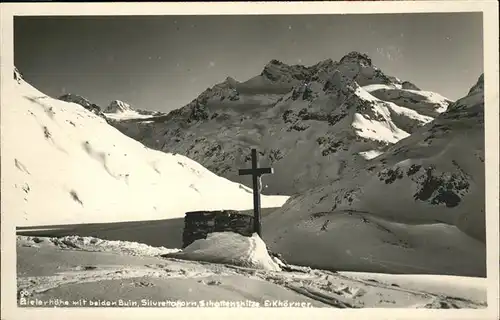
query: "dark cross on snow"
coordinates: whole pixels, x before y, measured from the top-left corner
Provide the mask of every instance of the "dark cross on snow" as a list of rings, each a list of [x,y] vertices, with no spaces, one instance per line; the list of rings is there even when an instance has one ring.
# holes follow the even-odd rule
[[[266,174],[274,174],[273,168],[258,168],[257,152],[256,148],[251,150],[252,165],[251,169],[239,169],[239,175],[252,175],[253,181],[253,189],[254,211],[254,230],[262,239],[261,230],[261,216],[260,211],[261,207],[260,200],[260,192],[262,189],[261,175]]]

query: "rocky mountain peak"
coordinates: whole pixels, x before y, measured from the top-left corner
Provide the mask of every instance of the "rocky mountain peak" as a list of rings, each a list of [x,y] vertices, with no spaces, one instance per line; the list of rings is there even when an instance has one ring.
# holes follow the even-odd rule
[[[297,80],[302,81],[306,79],[310,76],[310,70],[304,66],[300,65],[288,65],[278,60],[273,59],[266,65],[260,75],[274,82],[278,82],[279,81],[284,82],[288,82],[292,80]]]
[[[269,65],[285,65],[284,63],[276,59],[272,59],[268,64]]]
[[[381,70],[374,66],[367,55],[352,51],[344,57],[341,64],[328,59],[307,67],[299,65],[288,65],[274,58],[267,64],[261,74],[240,83],[230,77],[206,90],[184,107],[173,111],[153,124],[147,121],[115,123],[119,130],[154,149],[182,154],[202,163],[214,172],[234,181],[248,183],[248,179],[240,177],[234,169],[248,164],[244,150],[258,145],[263,159],[284,173],[267,177],[267,192],[280,192],[291,194],[336,179],[347,171],[362,167],[364,163],[434,119],[438,113],[435,109],[442,108],[439,96],[426,92],[419,94],[401,88],[401,80],[384,74]],[[301,173],[296,178],[286,173],[289,168]],[[303,166],[302,161],[312,165]]]
[[[104,111],[106,113],[115,113],[128,111],[132,110],[132,109],[129,104],[126,103],[120,100],[113,100]]]
[[[413,90],[418,91],[422,90],[414,84],[409,81],[405,81],[401,83],[402,89]]]
[[[478,92],[484,91],[484,74],[485,73],[481,74],[476,83],[470,90],[468,93],[468,95],[471,95]]]
[[[341,61],[340,59],[340,64],[349,63],[356,63],[368,66],[373,66],[371,58],[366,54],[355,51],[352,51],[342,57]]]
[[[233,78],[229,76],[225,79],[225,81],[229,86],[234,87],[238,84],[238,81]]]
[[[394,77],[387,75],[374,65],[370,57],[366,54],[353,51],[342,57],[342,59],[336,64],[335,68],[342,72],[345,75],[355,80],[360,86],[364,86],[374,84],[384,84],[388,85],[400,82]]]
[[[471,88],[466,96],[458,100],[451,104],[447,110],[442,114],[443,118],[452,119],[464,121],[470,120],[477,125],[484,125],[484,73],[478,79],[475,85]]]
[[[226,77],[226,79],[210,88],[207,88],[206,92],[212,92],[227,89],[235,89],[238,84],[238,81],[231,77]]]

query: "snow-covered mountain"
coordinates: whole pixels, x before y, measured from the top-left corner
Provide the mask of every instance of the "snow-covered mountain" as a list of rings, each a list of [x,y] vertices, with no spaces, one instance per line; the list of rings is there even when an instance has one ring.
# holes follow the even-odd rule
[[[146,119],[165,115],[164,113],[156,111],[151,111],[136,109],[132,108],[129,104],[120,100],[114,100],[106,107],[104,109],[93,103],[88,99],[79,95],[70,93],[60,96],[58,99],[63,101],[75,103],[81,105],[86,109],[103,118],[109,123],[115,121],[119,121],[131,119]]]
[[[105,117],[111,122],[115,121],[119,121],[131,119],[148,119],[154,116],[156,117],[161,116],[166,114],[160,112],[154,111],[150,111],[135,109],[131,107],[128,103],[118,100],[113,100],[104,110]]]
[[[411,135],[389,147],[387,151],[357,171],[345,174],[337,181],[310,189],[289,199],[285,205],[264,220],[264,237],[273,251],[279,252],[293,263],[309,263],[322,268],[351,269],[391,272],[412,268],[417,272],[430,273],[444,273],[485,276],[485,215],[484,116],[484,81],[482,76],[465,97],[452,104],[432,122],[418,129]]]
[[[131,306],[182,307],[186,306],[209,307],[267,307],[406,308],[411,312],[417,312],[421,308],[442,309],[461,308],[486,310],[488,279],[437,275],[402,275],[350,272],[335,272],[292,266],[292,271],[276,271],[275,264],[268,255],[265,245],[258,237],[242,237],[236,234],[214,233],[205,240],[199,240],[184,251],[172,254],[176,250],[123,241],[109,241],[91,237],[68,236],[60,238],[30,237],[17,236],[17,277],[9,277],[17,280],[18,306],[23,308],[36,299],[47,303],[46,307],[53,307],[53,301],[76,301],[79,307],[88,307],[91,300],[93,306]],[[6,319],[16,318],[4,313]],[[116,301],[119,292],[120,304]],[[58,307],[67,307],[59,302]]]
[[[2,147],[1,174],[2,214],[16,216],[16,226],[164,219],[184,216],[185,211],[220,209],[252,209],[252,191],[241,185],[215,175],[200,164],[181,155],[169,154],[149,149],[140,143],[124,135],[108,124],[106,120],[92,112],[92,104],[74,95],[68,95],[60,99],[50,98],[19,78],[8,99],[2,99],[1,143]],[[263,196],[264,207],[281,206],[288,198],[277,196]]]
[[[431,121],[438,114],[445,111],[450,101],[437,94],[418,90],[416,86],[387,75],[375,66],[367,55],[351,52],[338,61],[326,60],[309,67],[298,65],[288,65],[276,60],[270,61],[259,75],[241,83],[230,77],[202,93],[185,107],[175,110],[165,116],[112,122],[114,126],[127,135],[156,150],[179,153],[199,162],[214,172],[231,180],[249,185],[249,178],[238,176],[238,169],[250,166],[249,148],[256,146],[260,153],[261,165],[273,165],[276,174],[263,177],[264,190],[270,193],[289,195],[339,179],[347,171],[355,171],[365,166],[370,159],[382,153],[395,143]]]

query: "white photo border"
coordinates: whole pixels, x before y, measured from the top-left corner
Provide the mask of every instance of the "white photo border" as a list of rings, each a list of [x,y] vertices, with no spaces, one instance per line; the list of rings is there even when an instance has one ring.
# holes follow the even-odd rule
[[[0,100],[1,104],[8,103],[10,89],[14,82],[12,75],[13,67],[13,16],[92,16],[103,15],[107,16],[126,15],[228,15],[251,14],[360,14],[436,12],[483,12],[483,37],[485,96],[485,136],[487,259],[488,295],[488,308],[479,310],[466,310],[395,309],[377,308],[356,309],[288,308],[250,308],[246,309],[234,308],[179,308],[112,308],[98,309],[72,308],[36,309],[18,308],[16,300],[16,244],[14,218],[1,211],[1,307],[2,319],[45,319],[60,318],[85,319],[94,317],[100,319],[163,319],[167,318],[184,319],[210,318],[217,319],[312,319],[320,318],[331,319],[334,315],[347,319],[499,319],[499,157],[499,107],[498,2],[495,0],[467,1],[336,1],[288,2],[207,2],[163,3],[134,2],[98,3],[0,3],[1,43],[1,89]]]

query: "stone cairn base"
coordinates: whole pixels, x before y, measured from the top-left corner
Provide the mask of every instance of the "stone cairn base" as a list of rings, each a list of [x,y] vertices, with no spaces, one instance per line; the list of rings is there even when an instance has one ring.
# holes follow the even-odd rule
[[[206,239],[209,233],[218,232],[234,232],[246,236],[251,236],[253,233],[253,216],[247,215],[234,210],[224,210],[220,211],[201,211],[187,212],[184,219],[185,224],[183,234],[183,249],[198,239]]]

